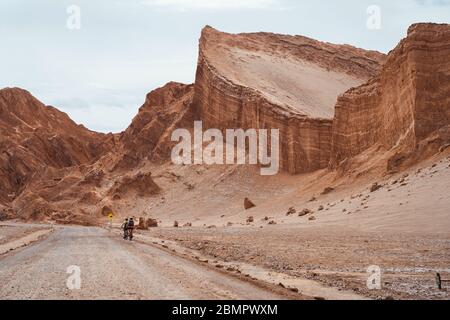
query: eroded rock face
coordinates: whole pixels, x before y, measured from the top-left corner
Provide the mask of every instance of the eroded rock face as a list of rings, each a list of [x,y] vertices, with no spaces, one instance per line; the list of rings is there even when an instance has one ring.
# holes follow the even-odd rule
[[[93,162],[110,150],[113,143],[113,136],[90,131],[82,126],[76,124],[64,113],[52,107],[45,106],[27,91],[16,88],[7,88],[0,90],[0,202],[6,203],[11,201],[18,196],[33,175],[46,168],[61,168],[75,166]]]
[[[116,167],[120,169],[131,169],[144,159],[158,162],[169,159],[172,147],[175,143],[171,142],[171,135],[174,130],[178,128],[190,128],[194,126],[195,114],[192,104],[192,100],[194,91],[193,85],[188,85],[172,82],[149,93],[144,104],[139,110],[138,114],[133,120],[131,124],[121,136],[120,141],[123,147],[124,154],[121,160]]]
[[[108,194],[115,195],[119,195],[123,197],[130,194],[137,195],[141,197],[146,197],[155,195],[159,193],[160,189],[158,185],[152,180],[151,172],[147,172],[145,173],[139,173],[135,175],[127,175],[120,179],[116,181],[110,190]]]
[[[95,133],[75,124],[63,113],[42,104],[25,91],[18,89],[0,89],[0,218],[11,217],[29,220],[50,220],[65,223],[93,224],[103,218],[101,211],[104,206],[113,204],[121,212],[133,211],[133,200],[152,198],[161,191],[151,176],[151,166],[168,160],[173,143],[170,138],[174,128],[192,128],[194,120],[203,120],[203,129],[264,128],[280,129],[280,167],[292,173],[308,172],[327,167],[331,161],[333,167],[371,148],[380,152],[394,150],[392,158],[388,160],[388,170],[394,171],[433,154],[450,143],[450,46],[449,25],[419,25],[411,26],[407,37],[392,51],[383,67],[384,55],[351,47],[327,44],[306,38],[261,33],[255,34],[230,35],[208,28],[203,31],[195,86],[171,83],[148,94],[146,101],[128,129],[119,135]],[[247,209],[255,206],[247,198],[244,205]],[[345,92],[338,100],[334,119],[334,106],[338,96]],[[187,191],[195,186],[184,181]],[[348,168],[341,164],[340,170],[350,170],[351,162]]]
[[[397,148],[399,153],[396,158],[405,157],[419,146],[420,142],[436,131],[450,123],[450,25],[426,24],[417,24],[409,27],[408,34],[390,54],[379,75],[360,87],[352,89],[347,92],[338,99],[333,127],[333,138],[331,156],[331,163],[334,168],[341,162],[362,152],[374,145],[379,144],[388,150]]]
[[[0,104],[2,115],[0,122],[0,130],[5,133],[0,139],[3,148],[0,158],[0,173],[6,178],[0,180],[1,195],[14,211],[13,217],[25,220],[43,220],[67,223],[85,215],[92,219],[103,219],[102,208],[112,201],[119,206],[131,198],[138,197],[142,198],[151,197],[160,192],[159,186],[154,182],[146,164],[168,159],[172,145],[170,137],[173,130],[180,127],[187,128],[193,125],[194,117],[192,106],[193,86],[176,83],[170,83],[165,86],[149,93],[144,104],[128,129],[119,135],[107,135],[91,132],[74,124],[66,115],[44,105],[31,96],[28,92],[19,89],[1,90],[8,99],[8,104]],[[21,116],[13,117],[7,108],[12,109]],[[145,166],[142,170],[133,170],[139,166]],[[56,139],[62,143],[51,143]]]
[[[376,74],[384,58],[382,54],[346,46],[333,45],[298,36],[287,36],[264,33],[231,35],[217,31],[210,27],[206,27],[201,35],[198,65],[196,77],[194,103],[206,128],[231,129],[235,128],[280,129],[280,167],[292,173],[307,172],[326,167],[330,158],[332,120],[337,96],[352,87],[363,83]]]
[[[11,216],[12,216],[12,213],[11,208],[9,208],[0,204],[0,221],[5,220]]]

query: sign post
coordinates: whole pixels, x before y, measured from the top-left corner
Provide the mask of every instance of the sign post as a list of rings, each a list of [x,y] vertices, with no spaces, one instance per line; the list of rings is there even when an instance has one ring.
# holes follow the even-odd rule
[[[108,215],[109,223],[109,227],[111,230],[112,226],[113,218],[113,213],[109,213]]]

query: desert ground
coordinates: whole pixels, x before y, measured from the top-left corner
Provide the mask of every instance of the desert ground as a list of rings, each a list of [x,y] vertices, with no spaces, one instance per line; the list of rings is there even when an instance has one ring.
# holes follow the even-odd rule
[[[379,299],[391,298],[398,299],[449,299],[449,290],[437,290],[435,278],[436,272],[448,277],[450,270],[450,200],[446,195],[450,189],[450,156],[441,155],[404,172],[379,181],[379,189],[371,192],[372,184],[366,185],[361,181],[326,195],[316,195],[316,200],[298,200],[297,191],[290,191],[282,201],[285,207],[279,207],[280,201],[267,200],[267,193],[262,205],[238,214],[227,215],[225,210],[203,226],[179,228],[158,228],[149,232],[155,237],[172,241],[180,245],[196,250],[209,257],[241,266],[257,266],[267,271],[291,276],[295,279],[312,279],[326,286],[354,292],[368,298]],[[367,268],[374,264],[382,269],[382,290],[368,290],[366,283],[368,275]],[[311,213],[298,217],[304,209],[309,209]],[[295,213],[286,215],[291,207],[296,208]],[[187,220],[179,220],[181,226]]]
[[[196,200],[189,207],[176,189],[165,197],[172,207],[152,211],[160,223],[158,228],[136,231],[136,242],[131,243],[121,239],[120,220],[127,215],[116,217],[111,230],[105,220],[102,228],[4,222],[0,226],[1,233],[0,248],[12,247],[0,256],[1,297],[25,299],[187,299],[401,299],[450,299],[449,288],[437,289],[435,276],[438,271],[444,278],[450,274],[450,203],[446,193],[450,188],[450,155],[440,154],[401,174],[390,176],[378,182],[379,188],[372,188],[372,184],[364,185],[364,178],[326,194],[305,192],[305,187],[287,187],[281,207],[279,200],[268,200],[270,185],[263,185],[269,191],[260,197],[251,191],[256,207],[236,212],[232,206],[218,210],[219,197],[210,210],[185,211],[207,207],[208,200],[199,197],[205,191],[196,186],[189,196]],[[79,265],[83,273],[83,290],[68,290],[65,284],[67,265]],[[381,268],[381,290],[370,290],[367,286],[367,268],[374,265]],[[178,195],[183,205],[175,208],[170,198]],[[42,230],[47,231],[32,239],[26,237]],[[307,197],[298,197],[299,190],[303,190]],[[180,227],[172,226],[176,219]],[[311,211],[303,216],[304,208]],[[325,173],[324,181],[330,182]],[[195,186],[199,182],[190,180]]]
[[[126,241],[121,239],[120,235],[101,228],[72,226],[74,227],[56,227],[52,234],[46,238],[27,247],[0,257],[0,299],[177,299],[280,299],[293,298],[293,294],[286,292],[275,286],[263,285],[234,277],[199,262],[176,256],[167,250],[146,244]],[[69,276],[66,269],[70,266],[80,267],[81,284],[80,289],[70,290],[66,283]],[[27,226],[16,225],[8,227],[19,230]]]

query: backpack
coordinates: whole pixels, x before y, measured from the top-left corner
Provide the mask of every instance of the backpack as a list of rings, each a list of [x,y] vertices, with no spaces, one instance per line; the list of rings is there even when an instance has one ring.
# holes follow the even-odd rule
[[[132,220],[131,219],[128,223],[128,227],[134,227],[134,221]]]

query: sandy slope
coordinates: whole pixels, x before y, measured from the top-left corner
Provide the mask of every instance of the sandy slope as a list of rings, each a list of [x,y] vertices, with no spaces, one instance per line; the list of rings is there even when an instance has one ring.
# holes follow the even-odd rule
[[[207,26],[203,29],[200,41],[200,55],[222,77],[235,84],[255,90],[274,103],[281,106],[286,106],[296,113],[316,118],[332,118],[337,97],[352,87],[360,85],[374,75],[385,57],[380,53],[356,48],[346,45],[337,45],[318,41],[300,36],[291,36],[268,33],[229,34],[219,31]]]
[[[219,60],[217,64],[220,71],[231,79],[236,84],[250,87],[264,94],[270,101],[279,105],[286,105],[301,113],[312,117],[325,118],[332,118],[334,114],[334,107],[338,95],[353,87],[360,85],[363,81],[353,76],[324,69],[312,63],[295,59],[291,57],[285,58],[276,57],[263,52],[250,52],[242,50],[234,50]]]
[[[348,174],[342,175],[338,172],[323,170],[310,174],[293,176],[282,173],[272,177],[259,176],[257,168],[242,166],[207,167],[203,166],[176,166],[170,165],[148,168],[152,171],[155,182],[164,190],[160,195],[145,199],[139,198],[116,202],[118,215],[117,222],[127,215],[145,215],[158,218],[164,226],[172,226],[174,219],[183,224],[189,221],[195,226],[211,225],[226,226],[229,221],[235,224],[244,224],[248,216],[254,216],[257,226],[268,223],[258,221],[265,217],[274,218],[276,222],[308,227],[312,224],[350,226],[369,231],[447,233],[450,228],[450,220],[448,216],[449,199],[445,195],[450,188],[450,174],[448,154],[443,153],[402,173],[380,177],[379,163],[384,164],[383,159],[374,159]],[[313,211],[317,222],[308,222],[309,215],[298,219],[296,214],[286,218],[286,213],[291,206],[299,212],[306,208]],[[247,196],[258,206],[248,211],[244,210],[243,203]],[[369,190],[375,180],[383,187],[374,193]],[[334,191],[326,195],[321,194],[326,187],[334,187]],[[317,211],[322,204],[325,210]],[[316,200],[312,202],[308,201],[314,196]],[[128,211],[125,207],[133,208]]]
[[[0,255],[7,253],[11,251],[31,244],[43,238],[52,232],[52,228],[48,226],[27,225],[21,224],[18,225],[14,223],[0,223]]]
[[[155,208],[152,212],[159,216],[164,226],[169,226],[174,218],[182,225],[193,217],[194,228],[161,228],[150,231],[155,236],[176,241],[180,244],[224,260],[261,266],[274,271],[317,280],[325,284],[353,290],[373,298],[384,298],[390,296],[397,298],[448,298],[448,291],[441,292],[436,289],[434,277],[437,271],[447,276],[450,272],[450,199],[446,195],[450,189],[450,157],[445,152],[405,172],[377,179],[382,188],[370,193],[374,172],[361,169],[365,174],[348,177],[339,177],[332,173],[324,172],[295,177],[280,176],[266,181],[239,176],[236,180],[248,182],[233,184],[233,176],[228,178],[225,190],[216,185],[216,196],[210,199],[202,195],[205,191],[193,189],[190,201],[175,191],[178,199],[173,203],[171,194],[165,195],[169,205],[162,204],[160,210]],[[366,287],[366,268],[371,265],[379,265],[384,273],[384,286],[382,291],[369,291]],[[314,212],[300,218],[297,214],[286,216],[289,207],[295,207],[298,213],[306,207]],[[257,204],[256,208],[246,211],[242,207],[244,197],[249,197]],[[330,194],[320,195],[326,186],[336,188]],[[254,216],[254,222],[247,225],[246,220],[250,216]],[[268,221],[276,221],[277,225],[268,225]],[[317,198],[314,202],[309,201],[313,195]],[[234,223],[232,227],[226,227],[228,222]],[[218,227],[208,229],[202,225]],[[219,194],[225,199],[222,204]],[[309,221],[313,215],[317,220]]]

